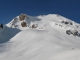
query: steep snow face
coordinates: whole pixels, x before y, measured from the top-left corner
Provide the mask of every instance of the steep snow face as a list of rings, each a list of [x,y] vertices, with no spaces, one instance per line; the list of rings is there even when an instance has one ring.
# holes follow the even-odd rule
[[[6,26],[5,25],[3,29],[0,29],[0,43],[4,43],[8,41],[13,37],[19,32],[21,31],[18,29],[13,28],[15,29],[11,28],[10,28]]]
[[[80,24],[77,23],[68,19],[57,14],[48,14],[50,15],[36,16],[38,17],[27,16],[28,18],[23,19],[25,20],[20,20],[19,16],[18,16],[10,22],[7,25],[6,23],[7,28],[6,26],[3,30],[1,28],[0,33],[0,40],[6,40],[7,38],[7,42],[2,44],[0,44],[0,60],[27,60],[25,59],[30,60],[80,60],[80,35],[76,36],[75,37],[72,33],[71,35],[66,34],[66,30],[70,30],[71,32],[75,30],[78,30],[76,31],[80,32]],[[26,27],[22,27],[21,24],[22,22],[26,22],[27,24],[27,26]],[[32,28],[32,25],[35,24],[38,26],[36,28]]]

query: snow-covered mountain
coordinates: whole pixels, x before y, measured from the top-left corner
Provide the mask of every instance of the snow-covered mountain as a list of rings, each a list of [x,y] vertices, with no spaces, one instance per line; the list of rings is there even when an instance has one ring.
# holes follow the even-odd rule
[[[41,15],[36,17],[25,15],[27,14],[22,14],[18,16],[13,19],[13,20],[6,25],[9,27],[16,28],[21,30],[25,30],[25,29],[33,27],[31,26],[34,25],[39,29],[40,28],[42,28],[45,27],[43,28],[48,27],[57,27],[61,25],[62,26],[65,28],[77,29],[78,28],[79,30],[80,24],[77,23],[71,20],[57,14]],[[21,21],[20,18],[23,18]],[[22,26],[23,23],[24,26]]]
[[[29,16],[25,14],[22,14],[18,16],[13,19],[12,21],[5,25],[3,29],[0,29],[0,44],[1,42],[0,47],[0,60],[80,60],[80,24],[77,23],[69,19],[57,14],[52,14],[36,16],[37,17],[31,16]]]

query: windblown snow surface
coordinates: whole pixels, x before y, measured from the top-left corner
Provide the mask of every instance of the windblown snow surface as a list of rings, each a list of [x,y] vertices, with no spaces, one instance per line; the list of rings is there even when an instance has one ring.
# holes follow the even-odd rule
[[[19,18],[17,15],[16,19],[17,17],[17,21],[13,23],[16,25],[16,28],[12,27],[11,24],[12,23],[14,19],[9,23],[5,25],[4,29],[0,29],[0,60],[80,60],[80,36],[73,36],[72,34],[70,35],[66,34],[66,30],[70,29],[73,30],[75,29],[79,31],[77,32],[80,32],[80,24],[77,23],[66,18],[59,15],[59,16],[56,14],[50,14],[48,15],[39,16],[35,17],[29,16],[28,15],[29,19],[25,19],[25,21],[29,24],[27,25],[31,26],[31,24],[38,24],[38,27],[36,29],[32,28],[34,29],[27,27],[22,27],[20,26],[20,22],[18,18]],[[68,24],[61,23],[61,21],[67,21],[72,23],[72,25]]]

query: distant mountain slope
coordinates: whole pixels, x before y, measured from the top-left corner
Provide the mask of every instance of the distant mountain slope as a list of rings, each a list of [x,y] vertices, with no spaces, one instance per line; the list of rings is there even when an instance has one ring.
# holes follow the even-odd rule
[[[80,24],[77,23],[64,17],[57,14],[56,14],[42,15],[34,17],[33,16],[29,16],[25,14],[22,14],[16,17],[10,22],[7,24],[8,27],[17,28],[21,30],[24,30],[32,27],[33,24],[37,26],[38,30],[39,28],[43,28],[44,26],[44,28],[48,26],[49,27],[56,26],[61,26],[65,28],[65,27],[71,29],[69,28],[73,29],[77,29],[80,30]],[[24,17],[24,20],[20,20],[20,16],[23,15],[25,15],[25,17],[23,16],[21,17]],[[23,25],[22,26],[22,24],[23,24]],[[49,26],[49,25],[50,25],[51,26]]]

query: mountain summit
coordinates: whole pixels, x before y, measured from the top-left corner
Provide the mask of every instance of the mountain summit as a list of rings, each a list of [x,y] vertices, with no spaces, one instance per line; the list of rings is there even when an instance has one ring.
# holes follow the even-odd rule
[[[69,19],[57,14],[52,14],[36,16],[34,17],[35,16],[31,16],[24,14],[20,14],[20,15],[16,17],[10,22],[3,27],[3,29],[0,29],[0,60],[80,60],[80,24],[77,23]]]
[[[7,26],[12,28],[18,28],[18,29],[22,30],[23,28],[29,28],[29,27],[32,27],[32,25],[34,25],[35,24],[36,25],[35,23],[33,24],[33,22],[35,22],[35,21],[39,21],[39,19],[36,17],[29,16],[25,14],[21,14],[19,16],[15,17],[13,20],[7,24]],[[32,25],[31,24],[32,24]]]
[[[45,27],[43,28],[48,27],[59,26],[64,26],[62,27],[66,28],[64,27],[74,29],[79,29],[80,25],[80,24],[76,23],[77,22],[72,21],[69,19],[64,17],[57,14],[54,14],[42,15],[34,17],[33,16],[29,16],[25,14],[20,14],[19,16],[15,17],[12,21],[7,24],[8,27],[17,28],[21,30],[24,28],[40,28]],[[50,25],[51,26],[49,26],[49,25]]]

